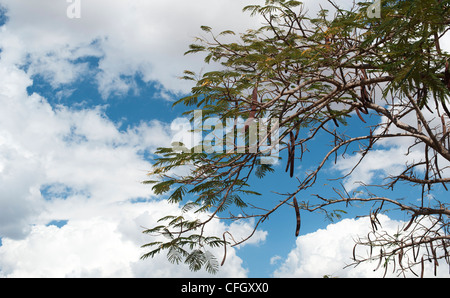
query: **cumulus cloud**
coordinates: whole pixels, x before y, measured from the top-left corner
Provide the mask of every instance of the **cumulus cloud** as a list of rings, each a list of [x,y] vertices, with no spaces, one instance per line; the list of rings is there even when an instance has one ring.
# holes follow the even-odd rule
[[[274,273],[274,277],[322,277],[326,275],[343,278],[371,278],[381,277],[385,274],[383,268],[376,271],[378,260],[360,264],[357,266],[347,266],[353,264],[352,256],[355,242],[358,237],[364,238],[371,230],[370,219],[366,217],[358,219],[345,219],[339,222],[329,225],[325,228],[309,234],[301,236],[297,239],[295,248],[290,251],[287,257],[281,265]],[[377,215],[382,227],[378,232],[393,235],[405,226],[405,222],[393,220],[385,215]],[[448,266],[438,266],[437,277],[448,277]],[[386,277],[398,277],[400,272],[391,269],[387,271]],[[433,276],[433,266],[426,267],[425,276]],[[367,252],[363,253],[359,248],[357,253],[367,257]],[[407,276],[414,277],[413,273],[407,273]]]
[[[179,268],[168,263],[163,255],[153,260],[140,261],[141,245],[152,241],[140,234],[144,226],[150,227],[156,224],[156,220],[170,213],[175,214],[180,212],[178,207],[153,200],[151,188],[140,184],[151,165],[143,156],[143,151],[152,151],[158,146],[167,146],[177,132],[170,130],[170,126],[156,121],[149,121],[120,132],[115,124],[106,118],[101,108],[73,110],[63,107],[52,108],[45,99],[36,94],[29,95],[24,91],[30,82],[22,70],[9,68],[11,75],[7,86],[0,89],[0,104],[4,107],[0,112],[0,188],[2,192],[0,199],[0,235],[4,236],[0,250],[0,275],[8,277],[86,277],[90,276],[119,277],[167,277],[192,275],[187,267]],[[241,260],[236,255],[234,249],[228,249],[227,264],[220,271],[219,276],[244,277],[246,273]],[[219,222],[210,227],[216,234],[228,230],[238,232],[250,230],[246,224],[228,227]],[[63,220],[67,223],[59,228],[48,223],[57,220]],[[265,234],[255,236],[255,242],[264,240]],[[0,72],[5,70],[0,63]],[[206,276],[205,271],[197,275]]]
[[[196,65],[200,58],[183,58],[183,53],[204,24],[216,25],[218,30],[244,28],[253,20],[238,17],[243,3],[220,1],[198,1],[197,5],[183,1],[82,1],[82,19],[70,19],[66,16],[67,2],[52,0],[38,2],[1,0],[0,4],[6,8],[8,20],[0,29],[0,45],[1,49],[0,74],[3,79],[0,89],[0,185],[0,236],[2,240],[0,248],[0,277],[80,277],[84,276],[171,277],[193,276],[188,268],[169,264],[163,254],[152,260],[140,261],[141,245],[150,241],[141,232],[143,226],[150,227],[162,216],[180,211],[178,207],[156,201],[150,187],[141,184],[152,164],[145,158],[159,146],[169,146],[172,141],[186,134],[178,125],[183,119],[175,119],[172,124],[149,119],[123,130],[108,118],[102,105],[87,107],[71,108],[61,105],[51,105],[43,95],[27,92],[37,74],[48,82],[59,98],[72,94],[77,80],[87,77],[94,78],[99,90],[105,98],[112,93],[125,93],[136,85],[132,78],[137,75],[145,81],[157,81],[162,94],[185,92],[190,90],[177,79],[181,72]],[[247,273],[234,249],[230,248],[227,253],[227,261],[218,276],[244,277]],[[237,235],[250,229],[250,223],[228,226],[218,220],[207,229],[216,234],[228,230]],[[265,240],[265,233],[257,232],[254,243]],[[233,22],[229,22],[228,14],[233,15]],[[220,256],[223,251],[217,250],[215,255]],[[195,276],[207,276],[204,271]]]
[[[211,277],[208,273],[201,271],[194,273],[189,270],[188,266],[171,264],[166,259],[165,255],[161,254],[152,259],[141,261],[140,256],[147,251],[140,248],[142,244],[156,240],[140,232],[144,226],[155,225],[157,219],[169,212],[177,212],[179,207],[163,202],[143,202],[135,204],[125,203],[102,206],[104,213],[90,214],[89,218],[76,217],[68,221],[66,225],[59,227],[52,225],[34,225],[28,237],[21,240],[5,239],[0,249],[0,277],[159,277]],[[246,277],[247,271],[242,266],[242,260],[236,256],[235,252],[232,248],[227,255],[227,261],[216,277]],[[219,248],[212,252],[219,258],[224,254]],[[219,229],[225,228],[223,224],[217,222],[212,227]],[[94,206],[86,202],[81,202],[85,210]]]
[[[411,137],[397,137],[395,138],[388,138],[379,140],[372,149],[364,157],[360,163],[359,162],[362,157],[362,153],[348,154],[339,158],[334,168],[344,174],[349,174],[344,181],[344,185],[347,190],[355,190],[361,183],[370,184],[379,181],[387,177],[401,174],[408,166],[425,160],[425,144],[416,144],[415,138]],[[422,113],[433,133],[437,135],[442,134],[443,129],[441,119],[435,113],[429,112],[438,110],[435,101],[431,100],[428,104],[430,110],[423,108]],[[417,119],[415,113],[410,113],[401,119],[402,122],[413,127],[417,127]],[[439,156],[438,161],[444,177],[448,172],[449,162],[443,158]],[[379,127],[373,134],[381,133],[388,120],[384,117],[380,117]],[[387,132],[391,134],[402,133],[405,132],[392,125]],[[416,170],[420,171],[424,170],[424,166],[417,166]],[[449,122],[446,116],[445,121]],[[438,108],[442,111],[442,106]],[[355,165],[358,165],[355,169]]]
[[[102,204],[82,200],[78,197],[68,201],[58,201],[48,206],[49,212],[54,211],[54,215],[58,215],[70,219],[66,224],[59,228],[54,225],[34,225],[27,237],[21,240],[5,239],[0,249],[0,277],[7,277],[152,277],[156,278],[191,277],[213,277],[204,271],[191,272],[187,265],[176,265],[168,262],[165,255],[161,254],[152,259],[140,260],[140,256],[148,251],[139,247],[143,244],[158,240],[154,237],[142,234],[143,227],[151,227],[157,224],[157,219],[168,214],[176,214],[180,212],[178,206],[160,202],[151,201],[135,203],[123,202],[112,204]],[[227,248],[227,261],[215,277],[246,277],[248,272],[242,265],[242,261],[236,254],[236,250],[232,248]],[[229,229],[232,233],[239,232],[232,227],[228,227],[219,221],[215,221],[204,230],[206,234],[215,235],[219,232]],[[222,248],[218,248],[210,250],[220,260],[224,252]]]
[[[31,83],[22,70],[0,65],[0,73],[9,79],[0,88],[0,101],[3,107],[0,112],[0,173],[4,190],[0,200],[2,204],[13,206],[17,203],[18,209],[29,210],[22,215],[8,212],[9,208],[2,208],[2,219],[10,223],[24,220],[26,214],[31,215],[31,209],[39,213],[42,207],[40,185],[59,183],[78,190],[86,189],[93,195],[102,194],[105,201],[118,200],[126,195],[131,197],[148,196],[148,192],[138,185],[133,187],[150,164],[142,159],[139,154],[140,150],[156,148],[144,140],[149,135],[163,143],[165,134],[162,129],[156,134],[157,126],[151,128],[143,126],[126,132],[119,132],[113,123],[104,117],[100,109],[96,108],[89,110],[72,111],[64,107],[52,108],[44,98],[36,94],[28,95],[25,88]],[[111,190],[111,184],[122,185],[121,192]],[[2,231],[4,236],[19,237],[21,234]],[[9,225],[5,224],[1,230]],[[27,229],[23,226],[19,230]]]
[[[190,91],[191,84],[178,79],[186,69],[198,72],[206,70],[202,55],[183,55],[195,38],[203,34],[199,27],[203,25],[211,26],[216,33],[230,29],[239,33],[251,28],[258,28],[264,20],[258,17],[249,17],[249,13],[242,13],[242,7],[251,4],[263,4],[264,0],[225,1],[221,0],[197,0],[193,2],[178,0],[154,1],[141,0],[125,1],[96,0],[80,1],[81,17],[72,19],[67,17],[67,11],[71,3],[60,0],[29,1],[25,0],[1,0],[0,4],[7,9],[8,21],[0,32],[3,60],[24,65],[29,75],[42,75],[55,87],[73,82],[89,73],[95,77],[99,90],[105,98],[114,93],[123,94],[135,87],[133,76],[139,75],[145,82],[154,81],[161,83],[162,93],[186,93]],[[311,16],[315,16],[321,6],[333,13],[334,9],[327,0],[318,1],[305,1],[305,10]],[[98,59],[98,63],[94,69],[84,59],[88,57]]]
[[[117,1],[99,0],[81,1],[81,19],[71,19],[66,16],[66,9],[72,4],[59,0],[45,0],[37,2],[22,0],[1,0],[0,4],[6,8],[9,20],[0,33],[3,51],[2,56],[4,60],[25,65],[29,75],[38,74],[43,75],[55,86],[72,82],[89,71],[89,65],[79,59],[90,57],[98,58],[98,67],[92,70],[101,93],[107,98],[112,92],[122,94],[133,88],[133,77],[138,74],[145,82],[158,81],[164,90],[177,93],[185,93],[190,91],[190,86],[178,79],[186,68],[200,72],[204,64],[200,56],[182,56],[188,47],[201,32],[200,25],[209,25],[219,32],[228,28],[239,32],[258,24],[256,20],[240,12],[243,6],[252,2],[248,1],[198,0],[194,3],[180,0],[154,1],[139,0],[129,1]]]
[[[355,190],[361,183],[366,184],[374,183],[376,181],[383,181],[384,178],[400,174],[405,169],[405,165],[415,160],[421,160],[424,151],[414,150],[407,155],[408,149],[408,144],[404,143],[404,145],[389,147],[374,149],[365,156],[362,162],[358,165],[358,163],[362,157],[360,153],[339,159],[334,168],[345,174],[352,172],[345,180],[344,186],[347,191]],[[355,165],[359,166],[354,169]]]
[[[62,106],[52,107],[45,98],[35,93],[30,95],[26,91],[32,81],[24,70],[0,62],[0,74],[5,77],[5,83],[0,86],[0,159],[0,234],[3,239],[0,248],[0,275],[9,277],[118,276],[142,276],[165,277],[189,275],[189,268],[180,269],[169,264],[164,256],[143,262],[138,259],[143,252],[140,245],[152,241],[141,236],[142,226],[153,226],[159,218],[170,213],[179,213],[178,206],[170,206],[154,200],[151,188],[139,183],[145,179],[151,164],[145,157],[145,153],[153,152],[158,146],[169,146],[171,141],[180,131],[177,125],[165,124],[155,120],[144,121],[125,130],[119,130],[118,126],[106,117],[102,106],[83,109],[72,109]],[[242,261],[235,254],[234,249],[229,249],[228,264],[221,269],[221,276],[246,276],[246,271],[242,266]],[[228,227],[219,222],[211,227],[217,233],[223,230],[248,229],[247,225]],[[54,221],[63,221],[63,226],[47,225]],[[254,239],[264,240],[264,235],[258,236]],[[181,122],[177,118],[174,123]]]

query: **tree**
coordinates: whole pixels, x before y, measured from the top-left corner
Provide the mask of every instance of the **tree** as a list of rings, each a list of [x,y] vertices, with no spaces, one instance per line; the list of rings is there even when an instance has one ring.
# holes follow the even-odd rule
[[[358,3],[346,11],[330,0],[337,13],[330,18],[324,9],[314,18],[307,17],[299,1],[267,0],[265,5],[248,5],[242,10],[264,18],[265,22],[262,27],[239,34],[228,30],[215,35],[211,27],[201,26],[208,37],[198,38],[196,44],[190,45],[188,53],[205,53],[205,62],[218,64],[217,69],[200,75],[187,70],[183,78],[195,82],[192,93],[174,104],[195,108],[185,115],[201,109],[204,119],[234,120],[232,127],[216,137],[214,145],[224,149],[205,152],[201,146],[211,149],[211,142],[188,149],[180,144],[171,148],[159,148],[153,170],[148,174],[153,178],[143,183],[152,184],[155,194],[168,194],[168,202],[183,204],[183,214],[161,218],[161,226],[146,229],[144,233],[165,235],[169,239],[143,245],[152,249],[141,258],[151,257],[165,250],[171,262],[187,262],[192,270],[206,269],[214,274],[218,269],[218,260],[206,249],[223,245],[226,256],[226,247],[237,245],[249,239],[261,223],[282,206],[289,205],[294,208],[297,219],[296,235],[300,229],[302,212],[323,212],[328,218],[338,218],[356,203],[370,204],[371,233],[356,243],[353,257],[355,265],[368,260],[379,260],[379,268],[396,267],[402,273],[409,270],[418,276],[423,273],[426,260],[436,268],[440,259],[450,265],[449,205],[445,195],[425,203],[427,196],[447,191],[449,181],[450,141],[448,98],[450,94],[449,54],[441,48],[441,39],[450,27],[450,0],[381,1],[381,18],[368,17],[369,3]],[[318,176],[326,165],[356,149],[360,158],[345,177],[328,177],[336,182],[351,174],[379,143],[392,140],[409,141],[406,157],[414,150],[415,155],[406,162],[402,171],[385,177],[383,184],[371,185],[362,184],[359,191],[349,193],[344,187],[334,188],[336,197],[323,197],[318,189],[315,195],[306,199],[302,195],[306,190],[314,187]],[[279,162],[285,163],[295,189],[281,195],[280,203],[269,209],[250,204],[246,198],[259,195],[248,182],[253,177],[264,179],[265,175],[274,171],[274,164],[266,161],[267,148],[280,150]],[[206,225],[216,218],[234,220],[255,219],[254,232],[241,241],[235,241],[230,233],[206,237],[203,231]],[[323,146],[330,146],[319,163],[301,179],[294,177],[293,166],[309,156],[308,146],[318,134],[329,139]],[[401,210],[411,219],[395,236],[378,233],[379,223],[377,216],[389,209]],[[395,199],[377,194],[386,189],[395,190],[406,185],[420,187],[422,202]],[[347,135],[346,125],[355,118],[361,123],[356,135]],[[256,144],[252,139],[250,124],[265,132]],[[360,256],[356,253],[359,246],[370,247],[369,255]],[[224,213],[232,207],[241,211],[238,215]],[[176,174],[180,168],[189,168],[188,175]],[[263,129],[264,123],[257,119],[276,120]],[[240,148],[235,142],[238,135],[245,141]],[[185,215],[189,211],[199,215],[195,220]],[[232,42],[220,41],[227,36],[235,37]],[[243,128],[236,125],[241,117],[245,122]],[[367,119],[379,119],[377,123],[369,124]],[[262,141],[266,141],[266,150],[262,150]],[[336,209],[344,204],[344,210]],[[279,137],[273,140],[275,132]]]

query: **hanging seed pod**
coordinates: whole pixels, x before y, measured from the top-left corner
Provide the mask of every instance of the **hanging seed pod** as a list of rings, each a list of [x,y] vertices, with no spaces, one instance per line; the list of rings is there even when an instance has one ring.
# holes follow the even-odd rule
[[[294,174],[294,161],[295,153],[295,149],[293,149],[292,152],[292,157],[290,163],[291,161],[290,168],[290,177],[292,178]]]
[[[437,266],[439,266],[439,264],[437,258],[436,250],[437,249],[433,248],[433,245],[431,241],[430,244],[430,249],[431,249],[434,262],[434,274],[436,277],[437,271]]]
[[[369,242],[370,250],[370,256],[372,256],[373,252],[373,248],[374,244],[373,246],[371,239],[370,238],[370,231],[367,236],[368,242]]]
[[[410,221],[404,229],[404,231],[407,231],[410,227],[414,221],[416,217],[417,216],[413,215]]]
[[[377,271],[381,265],[382,263],[383,254],[383,250],[381,248],[380,251],[379,262],[377,266],[374,270],[375,271]]]
[[[297,200],[295,196],[294,196],[293,200],[296,216],[296,230],[295,234],[297,238],[299,235],[301,225],[301,221],[300,212]]]
[[[366,86],[362,85],[361,88],[361,99],[363,103],[370,102],[371,102],[370,96],[366,88]]]
[[[356,109],[355,110],[358,116],[362,122],[367,123],[363,118],[360,113],[359,111],[360,111],[358,108]]]
[[[402,263],[404,251],[403,253],[403,247],[400,249],[400,251],[398,257],[399,266],[403,269]],[[403,243],[401,244],[403,245]]]
[[[417,255],[415,252],[415,247],[414,242],[413,235],[411,235],[411,243],[414,262],[417,262],[418,252],[419,254],[419,246],[418,248]]]
[[[293,177],[294,173],[295,152],[295,142],[296,138],[293,133],[292,131],[289,133],[290,137],[290,142],[288,145],[288,159],[286,167],[286,173],[290,168],[290,177]]]
[[[422,255],[421,266],[421,276],[419,277],[423,278],[424,276],[424,258]]]
[[[447,247],[445,240],[441,240],[443,249],[444,250],[444,254],[446,262],[450,264],[450,260],[448,252]]]
[[[221,263],[221,266],[223,266],[226,260],[226,256],[227,252],[226,247],[225,232],[223,235],[224,247],[224,255],[223,259]]]
[[[447,129],[445,120],[444,115],[441,115],[441,121],[443,133],[442,141],[444,141],[444,139],[447,134]]]
[[[444,83],[445,85],[448,89],[450,92],[450,74],[449,63],[450,62],[446,61],[444,75]]]
[[[333,116],[332,115],[332,111],[330,107],[329,106],[328,104],[326,107],[329,114],[333,121],[337,128],[338,126],[339,128],[339,125],[335,117]]]
[[[251,111],[249,115],[249,118],[254,118],[256,114],[256,110],[258,101],[257,87],[255,87],[252,94],[252,98]]]
[[[396,268],[396,264],[395,257],[392,258],[393,264],[393,268],[392,273],[395,273]],[[385,276],[388,268],[388,262],[385,263],[386,268],[385,269]]]

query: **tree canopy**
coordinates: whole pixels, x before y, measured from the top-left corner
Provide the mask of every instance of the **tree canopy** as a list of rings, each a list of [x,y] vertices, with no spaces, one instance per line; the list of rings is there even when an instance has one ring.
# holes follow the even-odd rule
[[[165,251],[170,261],[176,263],[186,262],[193,271],[203,268],[212,273],[219,269],[218,258],[208,251],[208,247],[224,247],[223,263],[226,259],[226,247],[238,245],[250,239],[261,223],[282,206],[292,206],[297,218],[296,234],[299,234],[302,212],[323,212],[329,218],[340,218],[345,209],[362,202],[371,205],[369,213],[373,233],[355,243],[355,248],[361,245],[370,247],[370,255],[362,257],[353,254],[355,265],[368,260],[379,260],[383,267],[396,266],[401,272],[409,270],[418,276],[422,274],[425,261],[436,267],[439,260],[450,261],[448,250],[450,246],[448,196],[436,197],[432,203],[425,201],[426,196],[441,188],[448,189],[450,159],[450,112],[447,106],[450,93],[449,53],[441,47],[441,40],[448,31],[450,22],[450,0],[384,0],[380,2],[381,18],[375,18],[367,13],[371,3],[358,3],[347,10],[328,0],[337,10],[332,16],[324,9],[315,17],[307,16],[300,1],[267,0],[265,5],[251,5],[243,8],[244,12],[262,17],[265,21],[260,28],[238,33],[229,30],[218,33],[208,26],[201,27],[205,35],[190,46],[186,54],[204,54],[205,62],[215,66],[215,70],[200,74],[187,70],[182,79],[193,81],[192,93],[174,103],[189,107],[188,114],[195,127],[195,112],[201,111],[202,121],[232,123],[222,130],[215,130],[214,147],[209,139],[189,149],[179,143],[170,148],[159,148],[148,182],[156,195],[166,194],[169,202],[182,205],[182,214],[166,216],[159,221],[161,225],[147,229],[143,233],[164,235],[167,241],[157,241],[143,245],[150,250],[142,258],[148,258]],[[328,164],[352,150],[357,150],[359,158],[344,177],[328,177],[338,182],[352,173],[377,143],[394,139],[405,139],[410,145],[405,153],[407,157],[412,149],[420,149],[421,156],[409,159],[401,172],[384,177],[383,183],[375,185],[361,185],[365,191],[348,193],[345,188],[337,189],[335,197],[324,197],[318,188],[314,196],[304,197],[302,192],[315,186],[318,176]],[[291,177],[294,189],[281,194],[279,203],[268,209],[251,204],[246,198],[260,195],[250,181],[254,178],[264,179],[281,162]],[[254,231],[238,242],[225,230],[222,235],[206,236],[203,231],[206,225],[217,218],[235,221],[255,219]],[[397,235],[378,234],[378,215],[391,208],[405,212],[411,220]],[[312,153],[307,148],[318,134],[328,139],[322,146],[328,146],[319,163],[301,177],[295,177],[293,168]],[[422,201],[400,200],[380,195],[382,189],[396,189],[399,184],[420,186]],[[357,119],[361,124],[356,134],[348,135],[349,119]],[[256,142],[249,127],[254,127],[258,132]],[[232,207],[238,208],[239,214],[226,213]],[[380,120],[374,124],[366,122],[374,118]],[[240,136],[243,140],[240,145],[235,142]],[[277,159],[268,162],[267,156]]]

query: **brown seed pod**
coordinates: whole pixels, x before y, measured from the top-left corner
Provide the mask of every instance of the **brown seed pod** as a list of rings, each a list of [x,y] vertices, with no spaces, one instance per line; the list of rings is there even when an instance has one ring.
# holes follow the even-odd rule
[[[360,113],[358,108],[355,109],[355,110],[358,116],[362,122],[367,123],[363,118]]]
[[[295,196],[294,195],[293,201],[296,214],[296,221],[297,219],[296,226],[296,232],[295,234],[298,238],[301,225],[301,221],[299,208],[297,200]]]

